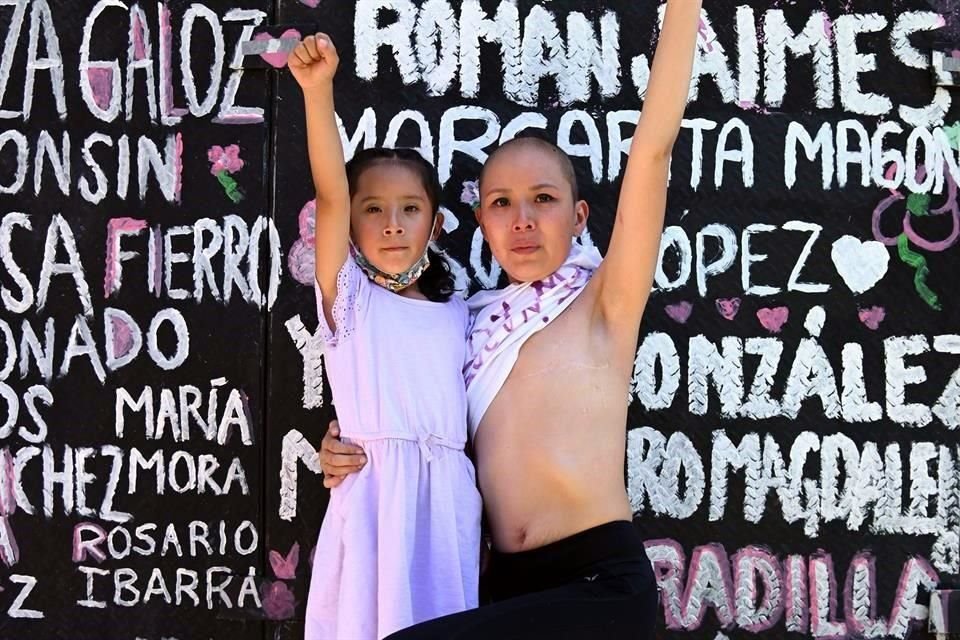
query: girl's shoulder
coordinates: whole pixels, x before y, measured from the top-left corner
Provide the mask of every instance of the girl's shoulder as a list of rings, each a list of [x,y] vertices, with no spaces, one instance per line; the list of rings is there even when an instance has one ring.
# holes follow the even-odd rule
[[[433,308],[441,310],[442,313],[460,318],[468,318],[470,313],[466,303],[458,293],[455,292],[447,301],[429,303]]]
[[[469,317],[470,312],[466,302],[456,291],[444,304],[448,309],[452,312],[465,317]]]
[[[469,313],[469,309],[467,304],[463,297],[459,293],[455,291],[448,300],[446,304],[447,304],[454,308],[459,312]]]
[[[445,304],[451,309],[451,312],[456,314],[458,320],[462,323],[465,337],[469,330],[471,323],[471,314],[468,306],[465,300],[456,291]]]

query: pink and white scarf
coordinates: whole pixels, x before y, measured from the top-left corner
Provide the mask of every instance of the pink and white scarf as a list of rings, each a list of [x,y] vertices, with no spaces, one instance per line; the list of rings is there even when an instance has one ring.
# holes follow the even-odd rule
[[[468,340],[464,374],[467,389],[468,417],[471,438],[475,436],[478,426],[515,364],[522,345],[533,335],[547,326],[576,299],[603,259],[596,248],[586,248],[574,241],[566,262],[550,276],[542,280],[511,285],[503,289],[478,292],[467,301],[474,320]]]

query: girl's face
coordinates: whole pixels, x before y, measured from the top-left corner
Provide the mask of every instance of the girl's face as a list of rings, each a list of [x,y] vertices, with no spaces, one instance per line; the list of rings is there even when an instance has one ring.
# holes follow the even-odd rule
[[[354,243],[365,257],[379,270],[389,274],[399,274],[410,268],[423,254],[429,241],[436,238],[442,225],[442,214],[438,213],[435,220],[429,198],[420,178],[414,170],[398,162],[383,161],[375,163],[364,170],[357,179],[356,190],[351,199],[351,230]]]

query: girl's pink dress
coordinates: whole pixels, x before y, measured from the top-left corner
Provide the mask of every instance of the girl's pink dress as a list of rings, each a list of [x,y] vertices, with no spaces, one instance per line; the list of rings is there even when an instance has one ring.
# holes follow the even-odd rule
[[[315,551],[306,618],[306,640],[377,640],[418,622],[476,607],[479,564],[481,500],[476,485],[474,466],[464,452],[467,428],[465,387],[462,372],[469,319],[466,304],[456,296],[444,304],[402,297],[371,282],[350,256],[339,273],[333,313],[337,332],[330,332],[324,317],[319,285],[316,292],[321,331],[326,343],[325,360],[343,441],[359,444],[368,456],[366,466],[332,490]]]

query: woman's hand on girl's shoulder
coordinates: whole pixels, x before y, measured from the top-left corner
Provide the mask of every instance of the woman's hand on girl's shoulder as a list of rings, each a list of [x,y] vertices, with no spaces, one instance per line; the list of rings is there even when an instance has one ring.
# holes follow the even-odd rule
[[[288,56],[288,67],[303,90],[317,89],[331,85],[339,63],[338,53],[330,37],[323,33],[306,36]]]
[[[320,465],[324,475],[323,483],[326,488],[334,488],[340,485],[347,475],[360,471],[366,465],[366,457],[362,448],[357,446],[344,443],[339,439],[340,432],[338,422],[334,419],[330,424],[327,432],[321,442],[321,448],[318,454]]]

